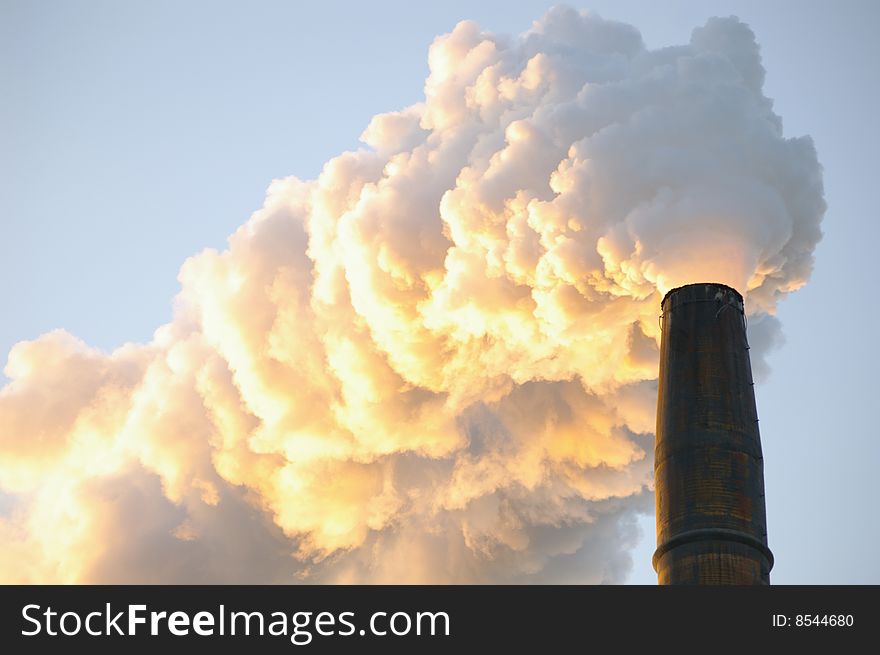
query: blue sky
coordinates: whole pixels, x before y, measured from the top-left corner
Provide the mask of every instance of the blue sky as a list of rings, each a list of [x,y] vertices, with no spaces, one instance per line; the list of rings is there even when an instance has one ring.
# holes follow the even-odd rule
[[[401,108],[421,98],[430,41],[466,17],[495,32],[522,33],[552,2],[319,3],[262,2],[52,2],[0,1],[0,219],[3,230],[0,242],[0,353],[19,341],[61,326],[94,346],[110,349],[126,341],[144,341],[170,317],[180,263],[204,247],[223,247],[226,238],[261,203],[269,180],[288,175],[312,178],[329,157],[358,145],[357,137],[375,113]],[[766,91],[784,122],[786,136],[813,135],[825,173],[827,213],[812,282],[780,305],[786,344],[769,358],[774,373],[756,390],[765,456],[770,545],[776,556],[773,583],[879,583],[876,469],[880,453],[874,403],[878,357],[874,332],[880,312],[874,298],[878,235],[875,201],[880,48],[875,34],[880,8],[875,2],[703,2],[575,2],[569,4],[636,25],[649,47],[687,42],[691,30],[713,15],[738,15],[756,31],[767,71]],[[646,516],[630,582],[652,584],[653,518]]]

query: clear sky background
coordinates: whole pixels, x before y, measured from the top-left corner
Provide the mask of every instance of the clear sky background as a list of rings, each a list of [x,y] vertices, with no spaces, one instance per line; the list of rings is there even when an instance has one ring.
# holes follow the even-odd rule
[[[467,17],[494,32],[521,33],[553,3],[540,1],[494,2],[155,2],[0,0],[0,358],[13,343],[61,326],[94,346],[109,350],[127,341],[148,341],[156,327],[170,319],[178,267],[186,257],[206,247],[224,247],[226,237],[260,205],[269,180],[291,174],[311,179],[330,156],[358,146],[357,138],[374,114],[399,108],[421,99],[430,41]],[[755,30],[767,71],[766,91],[784,122],[786,136],[813,135],[825,173],[827,213],[812,282],[780,305],[786,344],[769,357],[774,373],[756,389],[764,449],[770,545],[776,556],[773,583],[880,583],[877,400],[877,265],[880,234],[877,217],[880,84],[879,2],[611,1],[568,3],[637,26],[649,48],[688,42],[691,30],[713,15],[738,15]],[[654,518],[646,516],[630,582],[653,583]]]

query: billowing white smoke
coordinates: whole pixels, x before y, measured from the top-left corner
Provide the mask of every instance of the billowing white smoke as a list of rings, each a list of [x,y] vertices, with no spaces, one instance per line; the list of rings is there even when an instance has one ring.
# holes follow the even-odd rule
[[[779,298],[806,283],[824,209],[820,168],[810,138],[788,139],[762,90],[764,74],[753,33],[736,19],[711,19],[682,46],[647,51],[636,28],[558,7],[518,38],[495,36],[466,21],[432,44],[424,102],[373,118],[362,137],[367,147],[329,160],[318,179],[273,181],[264,206],[231,237],[226,252],[205,251],[184,263],[174,321],[158,329],[152,342],[101,354],[60,330],[13,347],[5,370],[11,381],[0,393],[0,575],[4,580],[51,581],[622,581],[630,565],[628,551],[638,538],[632,516],[652,506],[651,455],[659,339],[657,315],[663,292],[692,280],[725,282],[746,293],[754,341],[772,342],[780,333],[772,313]]]

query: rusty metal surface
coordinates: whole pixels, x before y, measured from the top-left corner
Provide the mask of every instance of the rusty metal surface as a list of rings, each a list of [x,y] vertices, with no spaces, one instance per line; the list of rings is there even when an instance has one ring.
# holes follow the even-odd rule
[[[669,291],[662,303],[662,331],[655,453],[655,479],[658,547],[653,560],[660,584],[768,584],[773,561],[767,542],[763,473],[763,462],[741,295],[733,289],[722,284],[693,284]]]

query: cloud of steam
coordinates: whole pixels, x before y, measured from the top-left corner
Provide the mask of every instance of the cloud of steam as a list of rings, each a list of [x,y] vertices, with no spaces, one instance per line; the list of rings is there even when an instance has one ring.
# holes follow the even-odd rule
[[[264,205],[230,239],[227,251],[204,250],[182,266],[174,321],[157,329],[153,341],[102,354],[60,330],[16,345],[9,354],[0,412],[0,579],[38,582],[288,581],[483,582],[487,581],[620,582],[629,570],[628,550],[639,539],[632,515],[652,506],[652,445],[657,373],[659,300],[668,288],[694,281],[726,282],[746,293],[752,331],[767,345],[778,339],[779,324],[772,316],[778,299],[807,283],[824,208],[821,173],[810,138],[783,138],[781,121],[762,92],[764,73],[753,33],[735,18],[712,18],[683,45],[647,51],[636,28],[558,7],[518,38],[493,35],[466,21],[431,44],[424,102],[373,118],[362,137],[365,147],[329,160],[316,180],[283,179],[272,182]]]

